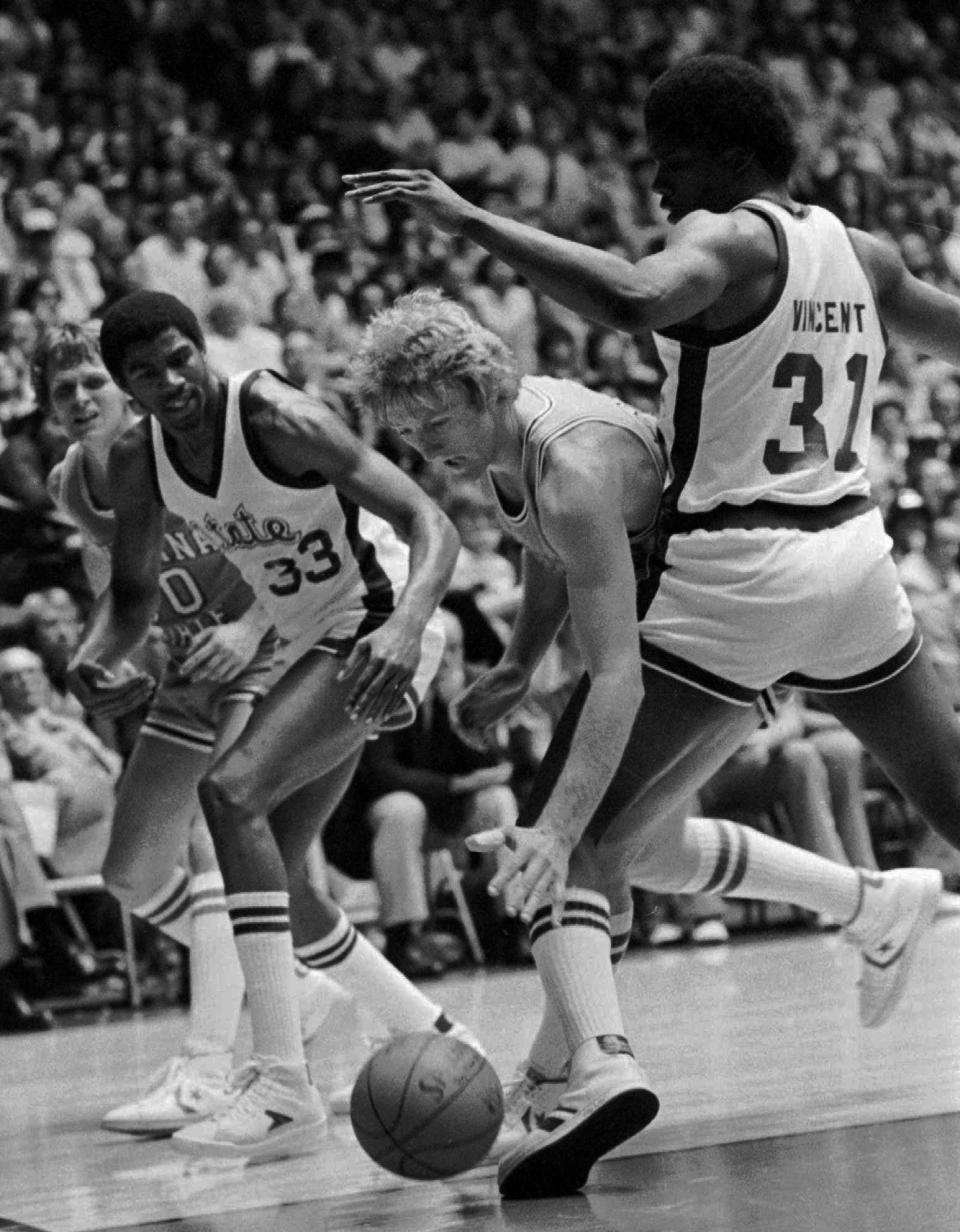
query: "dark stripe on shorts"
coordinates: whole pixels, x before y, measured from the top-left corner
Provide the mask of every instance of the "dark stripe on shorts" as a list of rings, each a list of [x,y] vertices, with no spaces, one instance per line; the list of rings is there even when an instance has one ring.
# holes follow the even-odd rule
[[[144,722],[140,730],[141,734],[153,736],[154,738],[185,745],[199,752],[208,753],[214,748],[215,738],[212,734],[206,734],[181,728],[173,724],[163,723],[148,717]]]
[[[853,692],[872,687],[894,677],[906,668],[918,654],[922,644],[922,636],[917,628],[913,633],[905,646],[899,651],[881,664],[856,675],[833,680],[820,679],[801,673],[792,673],[782,678],[781,683],[821,693],[832,693]]]
[[[739,685],[694,664],[641,638],[641,653],[644,666],[677,678],[697,689],[710,693],[734,704],[748,706],[756,702],[761,690]]]

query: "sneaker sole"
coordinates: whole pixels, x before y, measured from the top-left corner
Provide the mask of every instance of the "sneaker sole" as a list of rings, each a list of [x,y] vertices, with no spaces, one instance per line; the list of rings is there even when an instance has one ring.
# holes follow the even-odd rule
[[[229,1159],[241,1159],[254,1163],[285,1159],[319,1152],[323,1147],[325,1119],[295,1128],[275,1131],[259,1144],[240,1144],[203,1140],[175,1135],[170,1140],[173,1147],[177,1152],[194,1157]]]
[[[931,925],[935,917],[942,888],[942,875],[937,871],[932,871],[924,886],[919,909],[914,923],[895,961],[898,969],[889,991],[875,1012],[871,1014],[869,1008],[861,1005],[860,1020],[863,1026],[871,1029],[884,1025],[896,1009],[904,993],[917,946],[922,936]],[[868,966],[880,966],[864,959]]]
[[[573,1195],[585,1185],[593,1165],[603,1156],[650,1124],[659,1111],[659,1098],[646,1088],[632,1088],[615,1094],[588,1113],[572,1119],[569,1126],[550,1131],[535,1132],[508,1157],[501,1162],[498,1178],[500,1194],[507,1199],[541,1199]]]
[[[136,1137],[168,1137],[191,1124],[195,1123],[195,1119],[180,1119],[174,1122],[169,1122],[145,1124],[141,1122],[135,1123],[109,1123],[105,1120],[101,1122],[100,1128],[106,1131]]]

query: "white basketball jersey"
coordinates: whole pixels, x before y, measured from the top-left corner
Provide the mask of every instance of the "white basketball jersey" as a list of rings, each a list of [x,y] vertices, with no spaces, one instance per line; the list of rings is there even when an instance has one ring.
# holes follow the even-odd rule
[[[516,412],[523,432],[521,473],[525,498],[519,508],[511,508],[488,474],[500,523],[526,549],[551,568],[563,570],[564,566],[543,531],[540,519],[539,489],[546,456],[553,443],[582,425],[599,422],[624,429],[636,438],[649,455],[662,481],[665,468],[656,423],[653,417],[611,396],[590,390],[572,381],[541,376],[524,376],[516,404]],[[655,527],[651,525],[633,528],[630,536],[635,565],[645,567],[647,541]]]
[[[370,632],[390,615],[408,574],[408,550],[389,524],[343,497],[332,483],[317,479],[299,480],[271,474],[269,460],[257,457],[256,441],[247,426],[247,391],[263,370],[255,370],[230,377],[224,415],[218,427],[214,480],[202,491],[179,465],[157,420],[151,420],[152,445],[160,501],[190,524],[194,537],[205,537],[230,558],[271,615],[282,639],[292,642],[313,631],[319,644]]]
[[[870,284],[841,221],[820,207],[801,207],[795,212],[761,199],[751,199],[742,206],[767,217],[775,232],[779,256],[777,277],[769,299],[752,317],[728,329],[710,330],[684,324],[654,335],[666,372],[661,394],[660,426],[670,460],[667,505],[684,513],[699,513],[725,503],[742,506],[762,499],[797,505],[827,505],[846,495],[870,493],[865,468],[869,448],[873,399],[885,350],[885,338]]]

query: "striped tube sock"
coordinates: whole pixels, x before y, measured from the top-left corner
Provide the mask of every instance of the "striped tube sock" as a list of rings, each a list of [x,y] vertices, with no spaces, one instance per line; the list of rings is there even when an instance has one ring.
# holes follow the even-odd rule
[[[860,899],[860,879],[857,871],[731,821],[690,816],[683,823],[682,841],[685,847],[695,847],[699,856],[697,871],[685,884],[665,887],[652,882],[654,888],[677,893],[705,892],[725,896],[785,902],[841,920],[850,920],[857,911]]]
[[[568,886],[560,927],[553,924],[551,904],[537,911],[530,926],[532,950],[549,1004],[556,1009],[566,1040],[569,1055],[587,1040],[602,1036],[626,1036],[616,992],[611,962],[610,918],[607,899],[601,894]]]
[[[190,884],[191,910],[190,983],[191,994],[189,1027],[184,1050],[192,1055],[214,1052],[232,1053],[244,991],[244,980],[225,900],[223,879],[217,870],[194,875]]]
[[[547,1078],[558,1078],[566,1072],[569,1064],[570,1053],[561,1021],[556,1009],[546,1000],[537,1034],[531,1046],[528,1058],[522,1068],[531,1067]],[[632,902],[627,910],[610,916],[611,941],[610,946],[610,960],[615,973],[629,945],[632,929],[633,911]]]
[[[610,930],[611,934],[610,955],[611,963],[616,971],[628,948],[631,940],[633,918],[633,907],[631,902],[627,910],[610,914]]]
[[[189,947],[191,939],[190,879],[186,870],[178,868],[168,882],[148,900],[131,908],[134,915],[152,924],[180,944]]]
[[[441,1008],[429,999],[403,975],[354,927],[342,911],[332,930],[319,940],[295,947],[297,958],[309,968],[324,971],[352,995],[370,1013],[391,1031],[410,1032],[429,1030],[435,1026],[441,1015]]]
[[[252,1027],[253,1050],[256,1055],[275,1058],[286,1064],[305,1064],[299,1023],[298,998],[289,917],[289,896],[285,891],[230,893],[226,900],[246,987]]]

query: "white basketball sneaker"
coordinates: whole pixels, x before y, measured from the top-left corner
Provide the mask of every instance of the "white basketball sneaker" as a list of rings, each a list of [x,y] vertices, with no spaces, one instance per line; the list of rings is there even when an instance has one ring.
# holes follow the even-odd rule
[[[229,1054],[198,1055],[180,1054],[172,1058],[153,1075],[144,1094],[138,1099],[108,1111],[101,1122],[101,1127],[112,1132],[149,1136],[168,1135],[216,1112],[229,1103],[232,1096],[229,1076],[232,1060]]]
[[[875,1028],[886,1022],[902,998],[918,942],[934,918],[942,893],[943,875],[935,869],[907,868],[878,873],[859,869],[862,888],[861,904],[856,916],[846,927],[846,936],[861,951],[861,974],[859,982],[859,1012],[862,1025]]]
[[[513,1078],[504,1083],[504,1116],[500,1131],[488,1155],[487,1159],[499,1159],[541,1125],[543,1119],[556,1108],[569,1082],[568,1068],[561,1076],[549,1077],[525,1060],[518,1068]]]
[[[648,1079],[635,1060],[625,1040],[619,1036],[604,1036],[584,1042],[573,1056],[570,1083],[554,1110],[548,1115],[499,1161],[498,1184],[503,1197],[518,1199],[558,1197],[573,1194],[585,1184],[594,1162],[649,1125],[659,1110],[659,1099],[650,1089]]]
[[[175,1150],[187,1155],[263,1162],[314,1153],[321,1150],[326,1117],[319,1094],[311,1084],[306,1065],[284,1064],[273,1058],[255,1056],[233,1076],[232,1097],[229,1103],[212,1115],[175,1133],[170,1141]]]
[[[476,1037],[462,1024],[448,1018],[442,1013],[433,1025],[438,1033],[447,1035],[469,1045],[483,1057],[487,1056],[486,1050]],[[335,1115],[348,1115],[354,1083],[352,1081],[331,1093],[328,1101],[331,1112]],[[364,1041],[368,1051],[372,1055],[396,1036],[400,1032],[388,1032],[382,1035],[364,1035]]]

